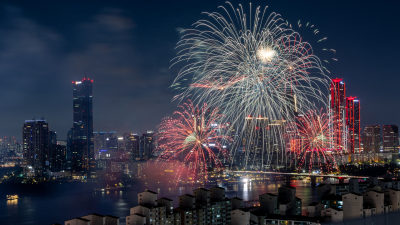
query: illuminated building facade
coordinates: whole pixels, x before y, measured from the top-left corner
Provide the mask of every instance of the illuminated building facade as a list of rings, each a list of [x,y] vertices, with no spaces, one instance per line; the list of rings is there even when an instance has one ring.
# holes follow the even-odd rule
[[[139,136],[136,134],[130,134],[125,137],[125,147],[127,152],[131,155],[131,159],[141,158],[140,157],[139,139]]]
[[[379,153],[380,151],[380,144],[381,138],[380,125],[367,125],[365,128],[362,136],[363,150],[364,153]]]
[[[118,144],[117,148],[118,152],[120,152],[124,153],[126,148],[125,143],[124,137],[119,136],[117,142],[117,146]]]
[[[106,149],[111,153],[114,155],[118,152],[118,138],[116,132],[117,131],[110,131],[106,139]]]
[[[142,157],[146,158],[150,158],[152,157],[153,147],[153,140],[154,132],[152,131],[147,131],[147,133],[143,133],[143,134],[140,138],[140,151],[142,155]]]
[[[0,157],[7,157],[17,155],[17,156],[21,156],[22,151],[21,144],[17,142],[16,138],[14,137],[5,137],[2,139],[0,139]]]
[[[48,123],[43,119],[37,120],[25,120],[23,128],[23,167],[24,165],[23,171],[25,175],[32,176],[42,176],[46,175],[46,171],[49,167],[50,142],[49,135],[49,128]]]
[[[272,164],[277,165],[282,162],[278,160],[278,153],[280,148],[284,147],[282,141],[283,141],[280,137],[285,124],[284,120],[271,120],[265,117],[255,117],[249,116],[245,118],[245,124],[244,131],[241,137],[241,143],[238,143],[238,150],[235,155],[236,164],[246,168],[255,169],[263,169]]]
[[[73,138],[71,158],[72,162],[72,173],[79,176],[84,176],[87,178],[95,177],[95,169],[94,146],[93,123],[92,93],[92,88],[93,80],[85,78],[80,81],[73,82]]]
[[[361,142],[360,137],[360,101],[356,99],[353,97],[347,97],[346,100],[346,124],[348,131],[349,136],[348,145],[348,151],[352,153],[359,153],[360,151],[360,146]]]
[[[346,91],[345,84],[342,78],[332,79],[330,90],[330,105],[331,115],[334,120],[332,126],[333,133],[336,144],[333,147],[336,149],[344,149],[346,146],[346,139],[345,114],[345,105]]]
[[[106,141],[108,137],[108,133],[106,132],[94,132],[94,146],[95,156],[97,160],[99,157],[99,152],[102,150],[107,150]]]
[[[383,151],[386,152],[390,151],[393,152],[398,152],[399,141],[398,126],[396,125],[383,125]]]

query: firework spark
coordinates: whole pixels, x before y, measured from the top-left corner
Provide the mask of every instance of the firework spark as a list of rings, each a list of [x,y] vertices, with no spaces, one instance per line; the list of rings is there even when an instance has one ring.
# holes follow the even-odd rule
[[[211,20],[200,20],[194,24],[195,29],[184,30],[185,34],[178,44],[180,51],[173,64],[185,63],[179,73],[172,86],[182,92],[173,98],[179,101],[191,97],[194,102],[205,102],[211,107],[218,107],[224,115],[222,122],[229,122],[239,130],[235,143],[243,142],[244,134],[249,141],[249,134],[248,130],[255,130],[259,123],[255,120],[246,120],[247,115],[258,117],[267,118],[269,122],[263,125],[264,135],[275,142],[268,146],[281,146],[284,141],[283,137],[286,132],[284,123],[293,122],[297,114],[304,114],[310,110],[315,110],[318,104],[326,106],[327,97],[323,94],[328,87],[329,79],[324,73],[324,69],[318,57],[314,55],[311,45],[307,42],[275,13],[266,14],[266,8],[262,12],[258,6],[255,11],[245,14],[241,5],[236,11],[229,2],[232,13],[226,7],[221,7],[227,16],[215,12],[211,13],[206,13]],[[259,168],[271,163],[271,155],[276,155],[276,163],[284,161],[285,151],[281,147],[280,156],[275,149],[262,147],[261,151],[269,160],[260,164]],[[247,158],[251,157],[250,153],[256,146],[243,146]],[[282,124],[279,129],[267,129],[268,124]],[[255,164],[258,162],[246,160],[246,168],[248,163]],[[231,149],[232,156],[237,153],[237,149]],[[252,140],[245,143],[254,143]],[[257,132],[249,132],[257,135]]]
[[[221,142],[230,138],[220,134],[222,129],[224,129],[223,125],[216,124],[222,116],[219,114],[217,109],[210,109],[205,103],[202,107],[194,106],[192,102],[188,101],[179,107],[183,110],[174,112],[177,118],[165,117],[159,127],[160,133],[163,134],[160,140],[160,144],[159,148],[164,152],[159,156],[158,160],[162,162],[168,162],[176,160],[182,162],[182,169],[194,180],[197,174],[201,174],[206,177],[208,167],[222,167],[222,162],[220,158],[225,158],[229,156]]]
[[[295,154],[296,156],[295,160],[298,160],[298,169],[309,167],[308,170],[312,170],[313,166],[317,165],[320,169],[327,168],[329,172],[333,167],[337,167],[342,162],[343,158],[341,149],[334,149],[335,143],[336,135],[333,135],[332,124],[333,118],[329,116],[329,113],[323,113],[322,108],[319,112],[315,110],[310,111],[302,117],[298,117],[296,122],[288,123],[287,128],[288,134],[290,134],[288,139],[289,149],[290,152]]]

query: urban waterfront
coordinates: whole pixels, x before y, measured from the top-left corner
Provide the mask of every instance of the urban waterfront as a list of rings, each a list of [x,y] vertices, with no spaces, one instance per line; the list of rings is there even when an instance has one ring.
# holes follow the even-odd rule
[[[371,225],[380,224],[395,224],[400,218],[400,146],[397,89],[397,59],[400,42],[389,31],[397,27],[400,2],[365,4],[364,0],[345,5],[339,1],[294,1],[289,4],[280,1],[242,0],[216,1],[67,1],[5,1],[0,2],[0,71],[2,75],[2,125],[0,131],[0,224],[81,225],[325,225],[334,223]]]
[[[129,209],[137,205],[137,194],[145,190],[146,185],[137,185],[123,190],[111,191],[103,191],[92,192],[91,189],[72,189],[69,185],[64,187],[61,184],[54,194],[48,194],[44,193],[27,196],[21,194],[18,200],[7,201],[4,197],[1,202],[0,207],[1,214],[0,219],[5,224],[43,224],[62,223],[66,220],[92,213],[108,214],[120,217],[120,224],[125,224],[125,217],[129,215]],[[279,187],[285,185],[284,181],[272,182],[255,182],[227,187],[226,197],[231,198],[236,196],[243,199],[247,208],[258,203],[258,196],[265,193],[277,193]],[[299,180],[293,180],[291,185],[296,188],[296,195],[303,200],[302,204],[303,212],[310,203],[316,200],[316,188],[311,186],[310,182]],[[166,197],[174,200],[174,207],[178,206],[178,196],[190,193],[199,186],[175,187],[170,187],[166,188],[158,187],[153,188],[149,186],[147,189],[158,192],[160,197]],[[7,194],[0,191],[2,197]]]

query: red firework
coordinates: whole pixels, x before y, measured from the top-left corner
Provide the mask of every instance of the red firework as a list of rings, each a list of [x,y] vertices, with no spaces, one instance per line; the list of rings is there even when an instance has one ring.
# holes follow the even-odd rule
[[[158,161],[165,162],[177,161],[181,162],[181,167],[178,180],[183,173],[187,173],[194,181],[197,174],[207,178],[207,167],[223,167],[220,158],[228,158],[229,154],[223,147],[222,142],[228,140],[227,136],[219,134],[224,127],[218,124],[222,116],[218,113],[218,109],[209,109],[205,103],[202,108],[195,106],[189,101],[180,106],[183,111],[174,111],[175,118],[165,117],[159,126],[159,130],[162,135],[159,148],[163,153],[159,156]]]
[[[321,111],[319,112],[313,110],[302,116],[297,118],[298,121],[288,124],[287,134],[289,141],[289,148],[291,153],[294,153],[299,171],[301,168],[305,169],[312,170],[313,166],[316,166],[322,170],[325,169],[330,171],[340,163],[343,159],[343,157],[341,149],[334,149],[336,135],[333,134],[333,130],[331,126],[333,119]]]

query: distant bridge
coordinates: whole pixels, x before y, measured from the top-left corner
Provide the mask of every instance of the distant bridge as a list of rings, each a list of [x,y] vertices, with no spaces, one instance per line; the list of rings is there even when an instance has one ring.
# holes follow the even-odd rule
[[[339,183],[343,183],[344,179],[355,178],[360,179],[364,179],[369,177],[363,176],[359,176],[339,175],[334,175],[336,174],[329,175],[325,175],[309,173],[297,173],[273,172],[253,171],[231,171],[228,173],[233,174],[239,174],[237,173],[246,174],[251,174],[266,175],[279,176],[283,176],[286,178],[286,182],[290,182],[290,178],[292,177],[301,176],[306,176],[311,178],[311,182],[312,186],[316,186],[316,179],[317,177],[330,178],[334,178],[339,180]]]

